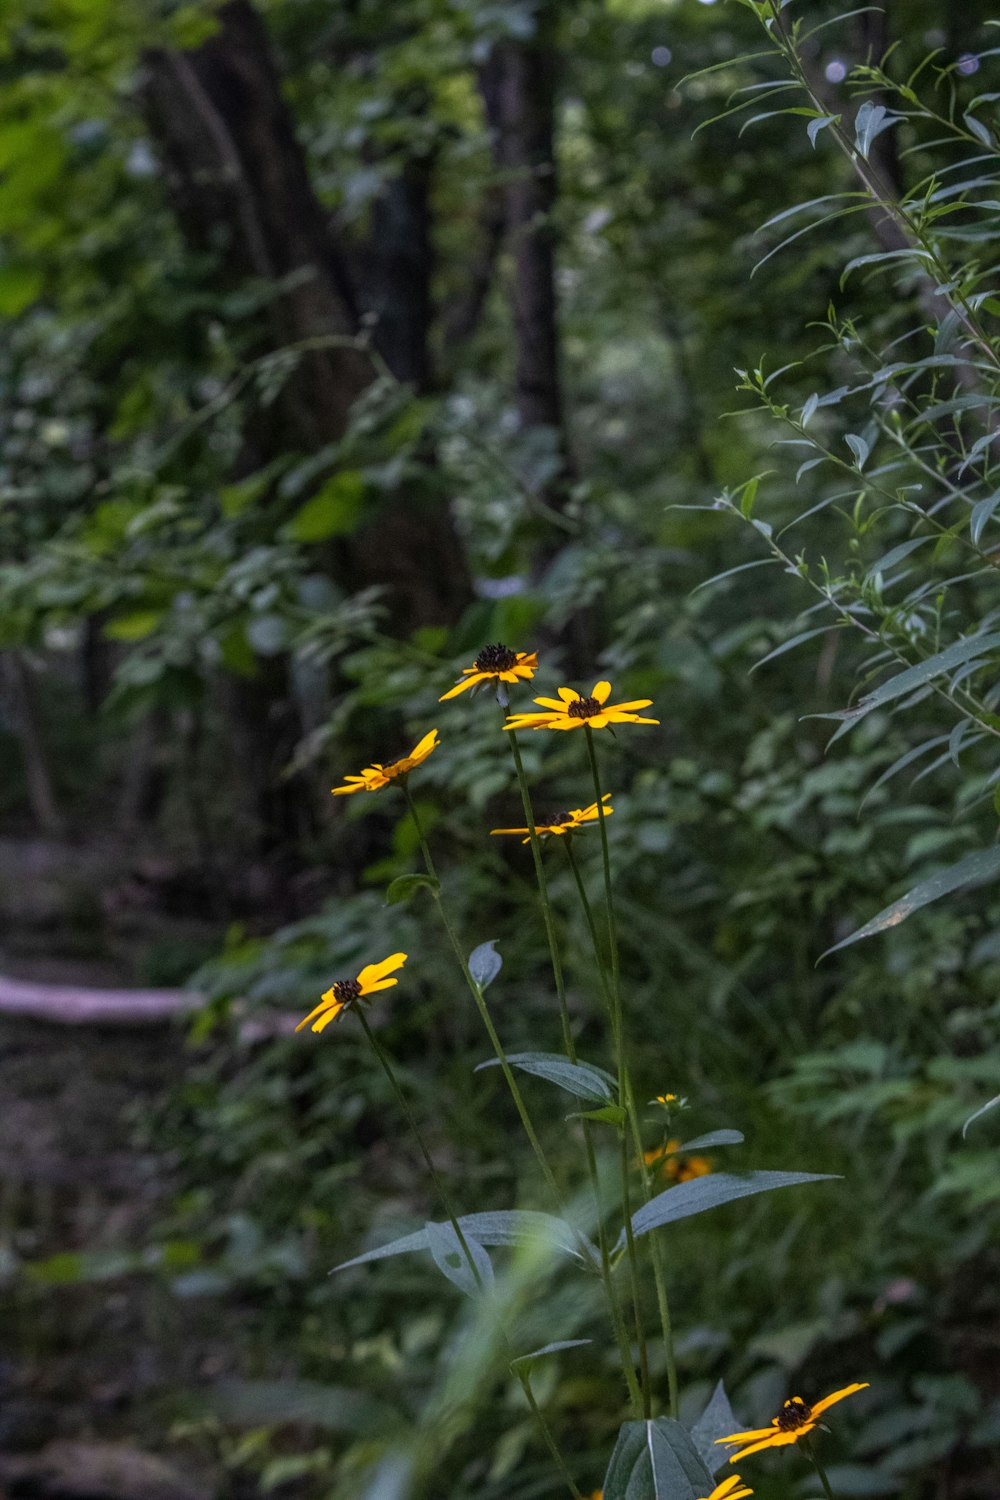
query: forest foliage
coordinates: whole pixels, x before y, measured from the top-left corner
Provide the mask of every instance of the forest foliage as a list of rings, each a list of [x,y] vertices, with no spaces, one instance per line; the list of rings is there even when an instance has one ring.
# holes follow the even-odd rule
[[[208,1397],[184,1430],[265,1485],[348,1499],[404,1494],[399,1455],[433,1442],[439,1493],[512,1499],[560,1492],[515,1365],[497,1378],[486,1315],[441,1242],[327,1277],[438,1213],[392,1087],[351,1016],[321,1036],[286,1034],[334,980],[397,948],[409,955],[405,982],[369,1013],[437,1162],[471,1216],[546,1208],[503,1087],[432,911],[441,896],[468,951],[495,942],[504,967],[485,981],[508,1056],[561,1046],[529,849],[488,835],[523,818],[494,703],[437,701],[489,641],[539,653],[541,690],[608,679],[662,722],[611,740],[609,845],[637,1100],[675,1093],[713,1171],[662,1195],[719,1193],[751,1168],[843,1179],[730,1204],[665,1234],[684,1425],[695,1426],[720,1380],[743,1419],[765,1423],[788,1395],[872,1382],[837,1421],[828,1471],[837,1496],[986,1497],[997,1490],[996,1313],[998,1010],[998,561],[1000,31],[987,3],[899,0],[855,10],[818,0],[397,0],[230,0],[218,6],[130,0],[9,0],[0,58],[0,813],[10,829],[166,851],[210,926],[186,1083],[146,1128],[177,1160],[178,1195],[154,1249],[175,1296],[211,1299],[230,1324],[243,1404],[261,1402],[250,1438]],[[503,1285],[520,1349],[554,1348],[531,1366],[531,1390],[584,1492],[603,1484],[628,1398],[594,1285],[543,1254],[512,1257]],[[544,850],[571,1028],[584,1058],[600,1061],[603,978],[571,868],[553,838]],[[579,735],[521,735],[525,774],[544,813],[595,801]],[[539,1064],[521,1081],[565,1192],[581,1147],[574,1101]],[[413,747],[433,724],[442,738],[401,797],[329,797],[345,774]],[[594,828],[577,840],[595,905],[603,887]],[[670,1340],[649,1336],[649,1380],[666,1390]],[[437,890],[416,883],[424,835],[435,849]],[[786,1469],[763,1467],[763,1500],[791,1493]]]

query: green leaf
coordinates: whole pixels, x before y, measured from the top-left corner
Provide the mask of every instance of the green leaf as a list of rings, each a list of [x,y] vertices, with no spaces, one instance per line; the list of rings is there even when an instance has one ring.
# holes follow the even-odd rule
[[[414,873],[398,876],[392,881],[386,890],[386,905],[392,905],[407,901],[419,890],[426,889],[437,895],[441,887],[437,880],[426,874]]]
[[[712,1476],[691,1437],[680,1423],[665,1416],[651,1421],[631,1421],[623,1424],[611,1458],[603,1488],[603,1500],[700,1500],[710,1494],[713,1487]]]
[[[714,1476],[728,1461],[728,1455],[725,1449],[717,1445],[717,1440],[738,1430],[742,1426],[733,1412],[722,1380],[719,1380],[706,1408],[690,1431],[691,1438],[709,1470]]]
[[[977,1120],[992,1110],[1000,1104],[1000,1093],[981,1106],[971,1115],[965,1121],[962,1128],[962,1133],[963,1139],[966,1137],[969,1127]]]
[[[973,545],[978,545],[984,529],[988,522],[992,519],[1000,501],[1000,489],[990,496],[978,502],[973,506],[970,517],[970,535]]]
[[[845,440],[854,457],[856,465],[859,470],[863,469],[870,452],[870,447],[866,440],[857,434],[850,433],[845,435]]]
[[[506,1055],[510,1065],[533,1076],[555,1083],[577,1097],[604,1102],[615,1102],[616,1082],[611,1074],[596,1066],[578,1061],[571,1062],[561,1054],[526,1052]],[[479,1064],[476,1071],[499,1065],[499,1060],[494,1058]]]
[[[591,1120],[611,1125],[620,1128],[627,1118],[627,1113],[624,1108],[616,1104],[611,1104],[593,1110],[577,1113],[567,1116],[567,1119],[578,1119]]]
[[[824,128],[839,121],[841,117],[837,115],[822,115],[812,119],[807,127],[807,133],[811,146],[815,149],[818,135]]]
[[[834,714],[816,716],[842,720],[841,727],[832,738],[831,743],[873,710],[908,694],[937,676],[948,672],[974,658],[995,651],[1000,645],[1000,632],[989,632],[981,635],[962,638],[933,656],[887,679],[876,688],[863,696],[857,706]]]
[[[485,990],[501,971],[503,961],[501,956],[496,950],[496,939],[486,941],[475,948],[470,955],[468,961],[469,972],[481,991]]]
[[[980,850],[941,870],[920,883],[898,900],[884,909],[857,931],[825,951],[822,957],[876,934],[897,926],[915,911],[963,887],[984,883],[1000,873],[1000,844]]]
[[[701,1149],[706,1149],[728,1145],[734,1145],[743,1143],[745,1139],[743,1133],[737,1130],[724,1128],[704,1134],[684,1143],[667,1155],[674,1155]]]
[[[541,1244],[566,1253],[579,1260],[584,1260],[583,1248],[591,1249],[566,1221],[545,1213],[531,1210],[508,1210],[475,1213],[460,1216],[458,1222],[464,1234],[472,1237],[481,1245],[512,1247]],[[334,1272],[404,1254],[430,1249],[426,1227],[342,1263],[333,1268]]]
[[[104,625],[103,634],[110,639],[126,642],[138,641],[149,636],[162,621],[164,611],[151,609],[136,611],[112,618]]]
[[[528,1366],[534,1361],[547,1355],[578,1347],[590,1345],[593,1341],[589,1339],[577,1339],[552,1342],[528,1353],[515,1357],[510,1364],[515,1368],[522,1365]]]
[[[364,477],[358,471],[345,471],[333,475],[325,483],[298,511],[284,529],[290,540],[304,542],[318,542],[354,531],[362,519],[366,487]]]
[[[16,316],[27,308],[41,293],[44,282],[42,271],[24,264],[13,263],[0,267],[0,317],[11,318]]]
[[[638,1237],[653,1230],[746,1197],[783,1188],[836,1179],[834,1174],[814,1174],[795,1172],[755,1171],[744,1174],[715,1173],[680,1183],[657,1195],[637,1210],[631,1219],[634,1237]],[[616,1252],[625,1246],[625,1235],[623,1230],[615,1247]]]
[[[492,1284],[494,1280],[493,1267],[487,1252],[473,1236],[462,1231],[466,1246],[479,1275],[478,1285],[462,1243],[451,1223],[427,1222],[424,1227],[428,1247],[437,1266],[448,1280],[469,1296],[477,1295],[481,1289]]]

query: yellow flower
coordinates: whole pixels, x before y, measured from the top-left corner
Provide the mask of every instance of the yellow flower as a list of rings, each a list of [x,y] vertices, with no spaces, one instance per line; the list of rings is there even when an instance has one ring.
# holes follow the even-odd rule
[[[595,801],[588,808],[557,813],[544,822],[535,825],[534,832],[540,838],[563,835],[573,833],[598,820],[601,814]],[[530,835],[527,828],[500,828],[491,830],[491,835],[523,835],[522,843],[526,844],[530,842]],[[609,804],[612,793],[603,795],[604,817],[613,814],[613,808]]]
[[[732,1475],[717,1486],[705,1500],[742,1500],[753,1495],[753,1491],[742,1483],[739,1475]]]
[[[616,705],[607,704],[613,688],[608,681],[596,683],[589,697],[583,697],[573,689],[564,686],[558,689],[559,699],[539,697],[533,700],[548,711],[541,713],[518,713],[508,718],[504,728],[516,730],[524,728],[539,729],[571,730],[586,726],[597,729],[623,723],[638,723],[659,724],[658,720],[639,716],[635,711],[650,706],[652,700],[635,700]]]
[[[442,696],[438,701],[445,701],[455,697],[468,689],[477,687],[485,682],[504,683],[513,683],[530,680],[537,669],[537,653],[516,652],[500,642],[486,646],[480,651],[471,667],[464,669],[462,677],[457,684]]]
[[[330,1022],[337,1019],[360,1000],[397,984],[398,980],[389,976],[402,967],[408,957],[405,953],[397,952],[379,963],[365,966],[355,978],[335,981],[329,990],[323,994],[320,1004],[296,1026],[296,1032],[313,1022],[311,1029],[317,1033],[321,1033]]]
[[[839,1390],[810,1406],[798,1395],[785,1401],[780,1412],[772,1421],[769,1428],[739,1432],[716,1440],[721,1443],[746,1445],[730,1457],[729,1462],[736,1462],[749,1455],[768,1448],[795,1444],[814,1430],[819,1418],[827,1409],[847,1397],[868,1387],[868,1383],[855,1383]]]
[[[644,1153],[644,1163],[649,1166],[663,1162],[662,1175],[678,1183],[687,1181],[711,1173],[713,1169],[712,1163],[708,1158],[696,1155],[678,1160],[676,1153],[681,1149],[680,1139],[672,1138],[663,1145],[650,1151]]]
[[[361,791],[376,792],[395,780],[405,776],[417,766],[423,763],[436,748],[438,731],[434,729],[427,734],[408,755],[386,765],[376,763],[364,769],[360,775],[346,775],[342,785],[332,789],[332,794],[337,796],[348,795]]]

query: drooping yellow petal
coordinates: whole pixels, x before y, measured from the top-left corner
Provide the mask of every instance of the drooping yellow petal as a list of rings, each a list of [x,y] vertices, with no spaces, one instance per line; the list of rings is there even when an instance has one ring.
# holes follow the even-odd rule
[[[346,1007],[339,1003],[331,1007],[328,1012],[319,1018],[313,1025],[312,1029],[314,1033],[320,1033],[333,1021],[337,1019],[342,1014]]]
[[[783,1432],[775,1428],[771,1430],[770,1436],[741,1449],[730,1457],[729,1462],[736,1463],[753,1454],[770,1448],[794,1444],[813,1430],[815,1424],[809,1423],[792,1432]]]
[[[605,704],[610,696],[612,689],[611,683],[605,680],[602,680],[594,685],[591,695],[599,704]]]
[[[319,1015],[332,1007],[338,1007],[338,1002],[334,1001],[332,997],[332,992],[328,991],[321,1001],[303,1020],[299,1022],[295,1029],[298,1032],[308,1025]]]
[[[439,703],[456,697],[468,689],[483,681],[488,680],[489,674],[477,672],[473,669],[465,669],[463,678],[438,699]]]
[[[704,1500],[746,1500],[746,1497],[752,1496],[753,1492],[750,1488],[744,1485],[739,1475],[734,1474],[714,1488],[710,1496],[704,1498]]]
[[[853,1394],[869,1387],[869,1382],[852,1384],[833,1393],[823,1398],[811,1407],[811,1415],[814,1419],[835,1404]]]

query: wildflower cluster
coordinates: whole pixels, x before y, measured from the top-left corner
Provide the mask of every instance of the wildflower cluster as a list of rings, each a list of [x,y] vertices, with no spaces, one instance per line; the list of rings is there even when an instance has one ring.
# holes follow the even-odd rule
[[[628,725],[657,725],[659,721],[640,712],[652,706],[648,698],[612,703],[612,684],[602,679],[585,695],[568,686],[534,700],[540,711],[507,713],[509,689],[535,678],[538,656],[497,643],[484,647],[440,702],[492,685],[504,714],[502,728],[511,752],[525,821],[517,826],[493,828],[490,835],[516,837],[531,848],[562,1036],[563,1053],[506,1053],[485,994],[503,964],[492,940],[468,952],[449,914],[408,781],[440,744],[438,728],[430,729],[408,753],[345,776],[332,795],[400,789],[415,827],[427,873],[403,878],[427,886],[544,1182],[553,1213],[534,1216],[560,1226],[576,1260],[598,1276],[629,1402],[687,1477],[688,1488],[677,1500],[745,1500],[753,1491],[735,1474],[714,1483],[720,1461],[711,1464],[678,1421],[679,1391],[664,1259],[654,1229],[751,1193],[820,1180],[815,1174],[767,1172],[738,1175],[715,1172],[714,1160],[702,1151],[742,1142],[740,1132],[720,1129],[685,1142],[672,1133],[674,1119],[689,1107],[687,1098],[669,1091],[652,1098],[663,1131],[658,1145],[645,1142],[632,1081],[607,828],[613,793],[603,791],[594,731]],[[472,1296],[483,1297],[494,1278],[487,1244],[511,1244],[514,1224],[525,1233],[518,1210],[460,1215],[426,1145],[388,1053],[369,1024],[365,1010],[373,995],[394,986],[408,955],[399,951],[334,982],[299,1026],[318,1033],[350,1011],[357,1017],[414,1135],[446,1221],[347,1264],[423,1247],[431,1249],[440,1270]],[[542,850],[549,843],[564,851],[586,921],[607,1018],[614,1073],[579,1060],[566,994],[562,957]],[[596,1105],[578,1115],[596,1230],[596,1244],[564,1220],[563,1193],[517,1080],[518,1070],[547,1079]],[[521,730],[582,731],[594,797],[585,805],[538,817],[516,739]],[[732,1461],[804,1440],[829,1496],[829,1485],[809,1442],[825,1410],[865,1386],[853,1384],[810,1406],[799,1396],[788,1400],[768,1428],[733,1433],[718,1442],[739,1447]],[[494,1339],[521,1384],[543,1439],[574,1499],[583,1498],[532,1391],[522,1355],[516,1355],[507,1326],[496,1312]],[[654,1417],[660,1397],[651,1370],[643,1310],[643,1278],[652,1273],[666,1366],[665,1418]],[[608,1231],[610,1203],[595,1130],[610,1127],[617,1134],[621,1230],[616,1240]],[[603,921],[596,915],[574,847],[578,837],[597,826],[604,886]],[[626,1423],[604,1482],[604,1500],[633,1494]],[[636,1172],[643,1202],[632,1210]]]

